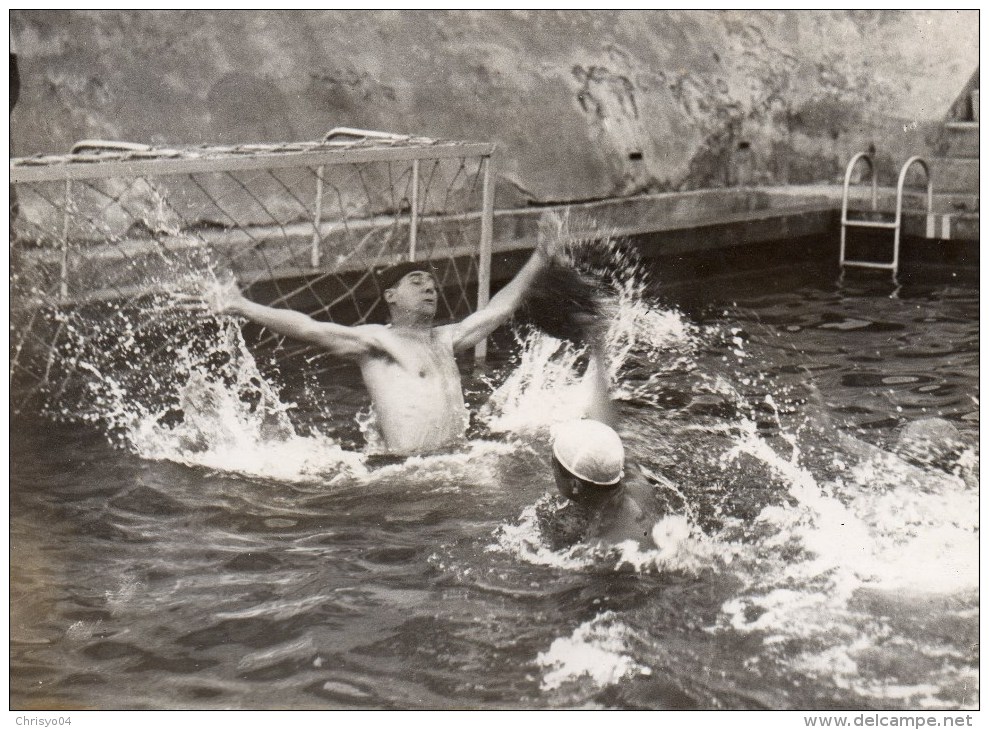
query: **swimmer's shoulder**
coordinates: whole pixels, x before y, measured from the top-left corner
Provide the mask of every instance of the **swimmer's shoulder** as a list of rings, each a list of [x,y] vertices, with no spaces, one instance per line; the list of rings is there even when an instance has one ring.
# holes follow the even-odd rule
[[[433,328],[433,337],[436,342],[441,345],[452,349],[459,330],[458,329],[460,323],[452,323],[450,324],[440,325]]]
[[[611,508],[600,514],[592,525],[589,534],[593,539],[605,544],[617,544],[632,539],[644,547],[650,547],[650,531],[652,523],[636,498],[629,494],[627,485],[626,491],[617,503],[613,504]]]
[[[650,491],[658,484],[662,484],[663,478],[655,474],[650,470],[642,465],[634,462],[628,461],[625,466],[623,481],[626,490],[634,494],[639,494],[646,491]]]
[[[356,331],[379,336],[386,335],[392,331],[390,325],[369,323],[365,324],[355,325],[351,328]]]
[[[354,325],[351,329],[359,336],[365,339],[377,349],[382,348],[386,343],[395,341],[395,337],[388,325],[378,324],[363,324],[359,325]]]

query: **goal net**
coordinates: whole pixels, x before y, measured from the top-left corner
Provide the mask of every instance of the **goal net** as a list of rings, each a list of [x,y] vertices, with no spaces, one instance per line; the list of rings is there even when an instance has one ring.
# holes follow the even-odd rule
[[[486,303],[489,294],[493,188],[490,165],[495,146],[338,128],[317,142],[165,148],[118,142],[88,141],[78,143],[69,154],[11,159],[10,286],[10,383],[12,408],[19,411],[38,398],[55,399],[83,375],[77,353],[81,346],[132,360],[138,351],[145,362],[129,363],[132,368],[154,369],[156,352],[173,346],[168,327],[194,327],[194,321],[171,316],[163,327],[162,298],[205,277],[234,278],[250,298],[269,305],[303,311],[318,319],[351,324],[385,320],[385,308],[374,271],[404,260],[429,260],[436,273],[440,297],[437,320],[458,319]],[[268,348],[280,365],[300,356],[312,368],[327,355],[256,328],[250,335],[251,347]],[[104,325],[87,331],[77,325],[79,312]],[[475,353],[484,358],[484,344]]]

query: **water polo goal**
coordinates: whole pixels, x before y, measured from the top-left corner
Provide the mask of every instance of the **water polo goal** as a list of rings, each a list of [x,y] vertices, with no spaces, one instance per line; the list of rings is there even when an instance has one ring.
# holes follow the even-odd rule
[[[437,320],[459,318],[484,305],[489,297],[493,199],[492,144],[443,140],[337,127],[315,142],[187,147],[158,147],[122,142],[82,141],[67,154],[11,159],[10,286],[10,400],[15,409],[40,391],[62,390],[73,377],[72,349],[80,336],[64,313],[125,307],[133,311],[134,329],[149,328],[159,309],[141,304],[197,274],[231,276],[257,301],[307,312],[316,318],[350,324],[374,321],[383,314],[382,296],[374,270],[404,260],[429,260],[436,271],[440,292]],[[304,355],[309,366],[326,355],[263,333],[256,339],[259,346],[270,345],[280,357]],[[484,358],[483,342],[474,354]]]

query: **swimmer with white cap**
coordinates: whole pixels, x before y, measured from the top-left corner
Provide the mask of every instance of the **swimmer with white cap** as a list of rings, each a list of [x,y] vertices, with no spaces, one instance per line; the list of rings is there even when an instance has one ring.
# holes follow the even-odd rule
[[[624,447],[620,437],[610,424],[614,423],[614,409],[609,396],[605,372],[603,347],[597,341],[590,347],[590,360],[585,381],[591,391],[585,418],[558,424],[552,428],[553,471],[557,487],[562,495],[588,512],[590,517],[587,537],[611,544],[634,540],[644,547],[655,547],[650,536],[651,528],[659,515],[648,516],[641,505],[651,502],[652,486],[638,468],[626,464]]]

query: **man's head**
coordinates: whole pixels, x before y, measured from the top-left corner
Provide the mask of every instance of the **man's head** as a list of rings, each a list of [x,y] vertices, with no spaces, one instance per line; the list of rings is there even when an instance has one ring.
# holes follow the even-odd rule
[[[620,437],[612,428],[598,421],[583,419],[559,424],[553,428],[553,461],[554,475],[558,489],[567,498],[579,502],[592,503],[612,495],[619,489],[624,473],[624,450]]]
[[[404,262],[386,269],[378,275],[378,281],[393,321],[410,322],[432,321],[436,313],[438,297],[436,282],[432,267],[426,262]]]

